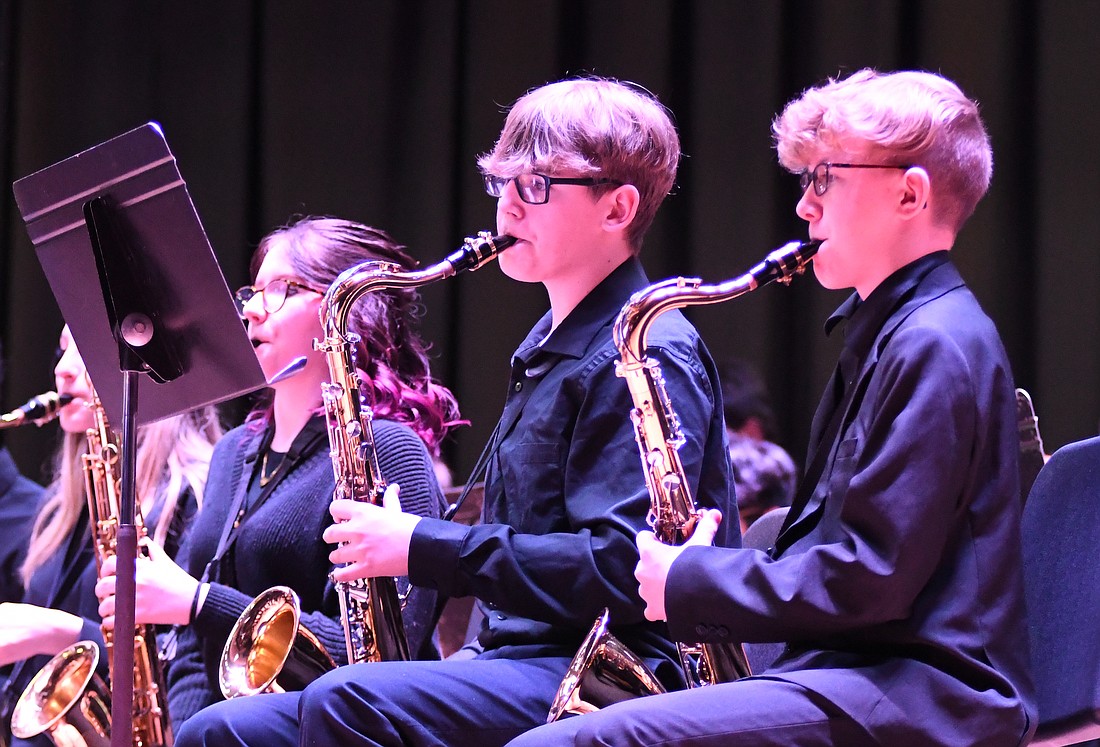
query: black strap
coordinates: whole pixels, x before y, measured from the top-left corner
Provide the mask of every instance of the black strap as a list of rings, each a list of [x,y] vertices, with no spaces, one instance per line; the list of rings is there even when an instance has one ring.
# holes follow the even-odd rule
[[[506,399],[505,408],[462,491],[459,497],[444,513],[442,518],[447,521],[452,521],[473,488],[483,476],[493,455],[497,452],[504,436],[518,420],[531,397],[528,391],[522,401],[509,413]],[[560,356],[546,354],[540,347],[531,360],[545,354],[547,358],[538,365],[525,367],[524,378],[530,380],[540,379],[560,361]],[[508,428],[504,428],[506,419]]]
[[[270,497],[281,482],[301,463],[312,454],[318,441],[327,437],[324,421],[313,417],[295,439],[278,471],[262,489],[254,502],[248,507],[247,515],[251,516]],[[260,448],[252,458],[253,466],[252,471],[246,476],[243,464],[231,506],[220,536],[216,552],[205,568],[200,583],[206,582],[209,578],[211,569],[223,559],[239,535],[239,528],[244,522],[244,517],[238,523],[238,518],[248,494],[248,489],[258,468],[257,455],[269,446],[273,433],[269,430],[264,436]]]
[[[460,495],[446,510],[441,518],[446,521],[452,521],[478,481],[482,479],[491,458],[499,448],[498,436],[501,428],[502,419],[498,421],[486,445],[478,459]]]
[[[241,474],[237,482],[236,488],[218,543],[215,553],[204,569],[204,573],[199,580],[201,585],[209,579],[211,568],[221,559],[231,543],[231,538],[238,515],[244,503],[253,474],[245,474],[244,465],[241,466]],[[272,480],[264,490],[269,493],[278,481]]]

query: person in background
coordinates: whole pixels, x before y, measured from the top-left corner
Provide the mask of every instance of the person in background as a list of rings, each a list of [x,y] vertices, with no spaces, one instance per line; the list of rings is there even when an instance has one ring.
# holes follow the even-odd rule
[[[763,514],[780,507],[789,506],[794,495],[797,482],[797,469],[793,460],[786,450],[778,444],[778,432],[775,416],[762,378],[748,362],[740,359],[729,359],[720,368],[727,438],[742,533]]]
[[[17,663],[0,694],[5,715],[3,729],[9,730],[10,709],[34,674],[54,655],[80,640],[91,640],[104,647],[95,588],[97,578],[82,459],[88,448],[86,431],[94,426],[92,383],[67,326],[60,335],[60,358],[54,369],[58,394],[70,394],[74,399],[60,411],[61,445],[55,462],[54,477],[37,512],[21,573],[24,589],[21,602],[0,604],[0,664]],[[212,406],[139,427],[136,448],[135,491],[148,536],[147,549],[155,555],[175,555],[192,518],[202,504],[209,462],[221,429]],[[47,746],[50,740],[42,735],[28,743]],[[13,738],[13,747],[27,742]],[[106,673],[106,657],[101,657],[101,666]]]
[[[25,557],[35,511],[43,491],[42,487],[21,474],[8,450],[0,445],[0,526],[3,530],[0,534],[0,603],[20,600],[24,590],[19,570]],[[0,345],[0,385],[4,375],[2,347]]]

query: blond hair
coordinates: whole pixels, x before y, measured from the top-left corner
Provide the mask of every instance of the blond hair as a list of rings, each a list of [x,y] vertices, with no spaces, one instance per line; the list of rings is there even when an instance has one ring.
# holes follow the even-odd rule
[[[214,408],[208,407],[174,417],[139,427],[136,448],[135,485],[136,500],[143,514],[149,512],[159,499],[164,501],[156,527],[151,528],[152,538],[163,547],[176,512],[180,496],[189,490],[194,494],[197,505],[201,506],[208,468],[214,444],[223,433]],[[65,543],[78,523],[86,502],[82,457],[87,451],[87,439],[83,434],[63,433],[61,446],[55,462],[55,477],[48,490],[48,497],[39,510],[34,523],[26,558],[21,569],[24,586],[28,586],[35,571]]]
[[[618,184],[631,184],[639,190],[640,198],[637,213],[626,234],[633,251],[637,253],[662,201],[672,188],[680,159],[680,140],[668,112],[653,95],[636,85],[611,79],[592,77],[559,81],[529,91],[512,105],[500,136],[492,151],[479,157],[478,164],[481,172],[509,178],[531,172],[549,175],[597,176]],[[613,188],[614,184],[594,187],[600,195]]]
[[[772,125],[780,163],[791,172],[815,166],[811,161],[823,148],[850,152],[861,143],[869,145],[873,156],[880,156],[893,165],[920,166],[928,173],[935,194],[945,199],[933,200],[934,219],[958,232],[988,189],[992,174],[992,152],[989,138],[980,116],[978,104],[966,97],[956,84],[938,75],[926,72],[906,71],[885,74],[865,68],[844,79],[831,79],[825,84],[808,90],[788,104]]]

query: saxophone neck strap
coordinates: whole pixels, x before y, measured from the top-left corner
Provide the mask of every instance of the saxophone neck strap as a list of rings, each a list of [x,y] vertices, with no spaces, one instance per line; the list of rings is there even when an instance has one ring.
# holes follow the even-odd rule
[[[261,488],[253,501],[247,502],[250,487],[257,478],[260,465],[259,453],[265,453],[272,439],[273,429],[267,428],[259,441],[259,448],[254,451],[245,446],[245,457],[240,466],[233,497],[219,540],[216,553],[206,567],[201,582],[209,581],[211,569],[223,559],[239,535],[239,530],[247,516],[253,514],[269,498],[282,482],[300,464],[313,454],[320,443],[328,437],[324,417],[314,417],[309,420],[295,438],[280,467]]]
[[[497,424],[459,496],[445,511],[441,518],[446,521],[453,521],[459,510],[466,500],[473,489],[479,481],[483,480],[489,461],[499,447],[498,436],[500,432],[502,421],[498,420]]]

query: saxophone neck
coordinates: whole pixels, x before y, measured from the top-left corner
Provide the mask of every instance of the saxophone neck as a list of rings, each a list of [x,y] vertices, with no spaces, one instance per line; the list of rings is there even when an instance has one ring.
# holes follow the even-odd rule
[[[622,366],[637,367],[644,364],[648,330],[660,315],[669,310],[685,306],[701,286],[701,279],[678,277],[661,281],[634,293],[620,311],[613,326],[613,340],[620,354]]]
[[[102,403],[94,389],[84,405],[90,410],[93,421],[93,426],[86,431],[87,447],[87,453],[85,457],[85,470],[92,469],[94,463],[100,465],[99,470],[105,470],[113,474],[113,468],[119,457],[121,446],[117,436],[111,427]]]
[[[773,281],[788,284],[794,276],[801,274],[822,242],[814,240],[804,243],[790,242],[769,253],[761,262],[742,275],[718,284],[704,284],[699,278],[677,277],[655,283],[635,293],[622,308],[613,327],[614,340],[625,365],[637,365],[644,361],[648,330],[660,315],[670,310],[684,307],[719,303],[745,294]]]
[[[327,335],[345,336],[348,328],[348,317],[353,304],[366,293],[397,288],[415,288],[433,283],[465,271],[473,271],[482,267],[515,242],[511,236],[493,236],[487,232],[480,232],[477,237],[468,237],[462,246],[442,260],[426,268],[418,270],[406,270],[396,263],[378,260],[369,260],[354,266],[339,275],[324,295],[320,311],[321,323]]]

